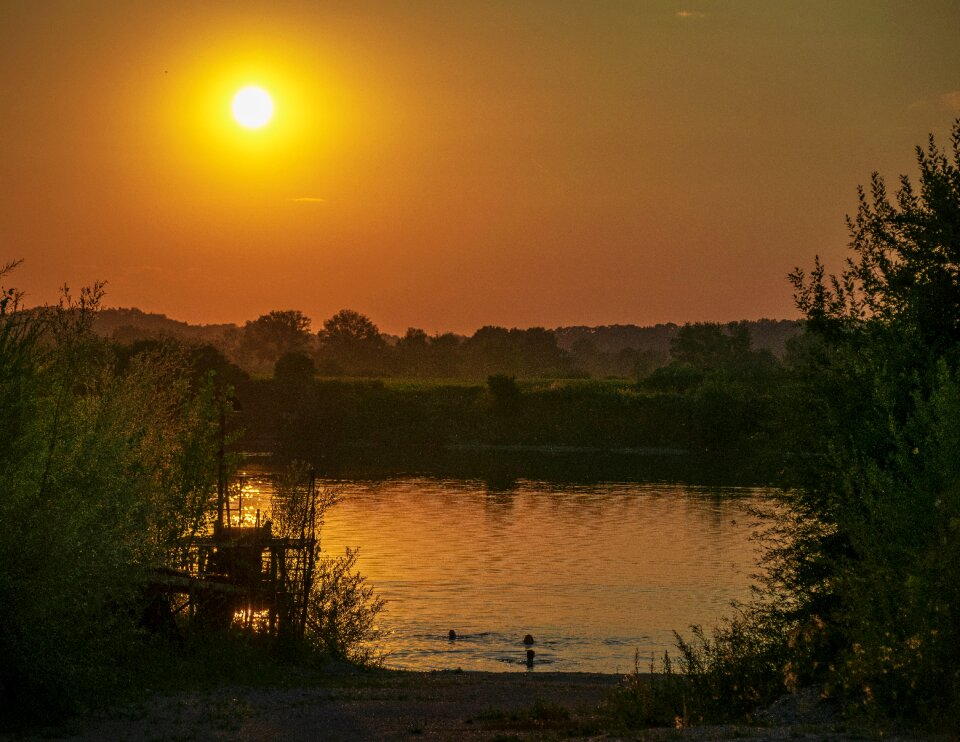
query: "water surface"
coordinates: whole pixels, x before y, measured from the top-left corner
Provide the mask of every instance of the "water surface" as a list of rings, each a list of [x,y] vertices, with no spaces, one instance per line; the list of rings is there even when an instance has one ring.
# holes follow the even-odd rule
[[[501,490],[482,482],[403,477],[381,481],[324,482],[342,489],[342,501],[327,514],[322,533],[322,551],[336,555],[348,547],[360,547],[359,568],[389,603],[383,617],[389,631],[387,666],[411,669],[526,670],[523,636],[529,632],[536,639],[534,670],[624,672],[632,669],[637,650],[645,662],[673,646],[673,629],[684,631],[692,623],[712,625],[729,612],[729,602],[747,597],[751,574],[756,570],[757,552],[749,537],[754,527],[747,510],[765,491],[751,488],[707,488],[677,484],[612,483],[577,485],[520,480]],[[450,628],[458,633],[455,642],[447,639]]]

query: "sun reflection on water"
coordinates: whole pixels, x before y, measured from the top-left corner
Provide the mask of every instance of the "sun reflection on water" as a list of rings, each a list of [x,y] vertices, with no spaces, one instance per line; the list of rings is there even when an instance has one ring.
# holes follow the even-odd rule
[[[537,638],[535,669],[623,672],[631,670],[636,649],[645,658],[672,648],[673,629],[684,631],[692,623],[711,625],[729,611],[730,601],[748,597],[751,573],[757,570],[758,550],[749,538],[756,525],[747,510],[764,491],[752,489],[708,489],[675,484],[612,483],[593,485],[560,485],[521,480],[506,486],[475,481],[402,478],[377,481],[319,482],[342,489],[343,500],[329,511],[320,537],[323,553],[337,555],[349,547],[360,547],[359,569],[389,603],[383,617],[389,633],[387,665],[402,668],[526,669],[525,647],[520,640],[528,631]],[[248,469],[231,505],[247,525],[270,518],[272,485],[268,470]],[[457,640],[447,638],[450,628],[456,629]]]

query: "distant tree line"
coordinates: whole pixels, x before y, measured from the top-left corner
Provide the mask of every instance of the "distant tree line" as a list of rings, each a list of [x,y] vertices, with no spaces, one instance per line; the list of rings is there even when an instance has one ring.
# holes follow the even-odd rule
[[[457,354],[432,355],[445,346],[413,331],[392,346],[375,334],[372,324],[361,316],[342,313],[320,331],[325,343],[336,343],[336,352],[326,356],[291,349],[278,358],[272,375],[249,376],[212,348],[221,360],[209,367],[230,379],[241,403],[246,450],[271,450],[283,458],[301,458],[325,465],[355,462],[356,456],[434,459],[443,451],[490,446],[590,449],[605,452],[647,449],[681,450],[734,458],[741,473],[748,473],[773,455],[769,448],[775,443],[784,362],[767,350],[754,349],[746,323],[725,325],[701,323],[679,327],[670,344],[667,363],[641,378],[592,379],[561,377],[566,359],[548,331],[483,328],[472,337],[457,341]],[[428,378],[369,378],[343,374],[343,361],[369,364],[409,351],[406,362]],[[435,378],[440,363],[469,363],[479,378]],[[536,377],[539,367],[560,369],[556,376]],[[309,336],[301,331],[300,347]],[[323,375],[316,369],[330,363]]]
[[[432,334],[412,326],[400,337],[383,333],[369,317],[348,308],[335,313],[314,332],[311,319],[298,310],[274,310],[240,326],[232,325],[194,326],[131,309],[102,310],[96,320],[96,331],[122,344],[172,336],[188,342],[211,344],[248,373],[269,377],[279,368],[284,374],[294,368],[304,372],[311,368],[319,376],[443,378],[485,379],[488,375],[503,374],[526,378],[612,378],[641,379],[677,358],[672,353],[673,342],[687,331],[675,323],[644,327],[629,325],[563,327],[551,330],[540,327],[523,329],[485,326],[468,336],[448,332]],[[783,356],[789,339],[799,333],[796,321],[761,320],[723,325],[708,322],[702,327],[733,328],[749,337],[752,348]]]
[[[738,468],[745,473],[773,458],[784,359],[754,344],[757,329],[794,326],[785,322],[699,323],[641,328],[577,328],[575,332],[483,326],[470,337],[447,334],[431,336],[413,327],[400,338],[386,337],[367,316],[342,309],[313,333],[310,319],[297,310],[273,311],[245,324],[231,358],[213,347],[192,345],[203,365],[236,388],[243,409],[244,447],[254,450],[272,450],[282,457],[331,462],[349,460],[364,448],[437,451],[466,446],[585,447],[602,451],[668,448],[723,456],[737,451]],[[582,366],[628,360],[620,372],[589,379]],[[120,346],[119,353],[141,351],[170,340],[151,338]],[[647,341],[645,351],[625,346],[611,354],[617,343]],[[558,335],[573,347],[561,348]]]

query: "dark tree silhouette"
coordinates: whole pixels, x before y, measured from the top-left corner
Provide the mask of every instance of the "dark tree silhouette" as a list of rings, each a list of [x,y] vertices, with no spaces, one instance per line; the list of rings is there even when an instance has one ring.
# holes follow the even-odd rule
[[[671,355],[674,360],[688,365],[700,370],[713,370],[731,364],[749,352],[751,348],[751,339],[749,329],[746,323],[732,323],[725,326],[715,323],[694,323],[687,324],[680,328],[671,343]]]
[[[343,309],[325,321],[318,334],[322,364],[325,368],[338,367],[348,373],[364,375],[376,374],[384,368],[386,344],[378,328],[367,316],[350,309]]]
[[[430,375],[441,377],[454,377],[463,373],[462,345],[465,341],[463,337],[454,333],[442,333],[431,338],[429,347],[430,353]]]
[[[285,354],[278,359],[274,367],[274,378],[281,383],[296,385],[308,382],[314,378],[316,370],[313,360],[307,353],[292,351]]]
[[[244,358],[258,366],[259,370],[270,369],[282,355],[291,352],[302,352],[309,348],[311,320],[298,310],[271,311],[271,312],[245,324],[241,338],[241,353]]]
[[[429,338],[425,331],[421,329],[410,327],[402,338],[397,342],[396,349],[397,358],[401,373],[416,376],[423,376],[428,375],[430,365],[429,360],[430,343]]]
[[[794,388],[785,412],[790,436],[783,448],[810,454],[787,458],[789,518],[780,522],[781,538],[768,555],[770,603],[766,614],[771,637],[783,642],[780,666],[789,667],[792,683],[820,683],[854,705],[901,715],[915,715],[957,731],[960,717],[960,625],[960,582],[949,568],[960,552],[960,293],[960,119],[953,126],[951,149],[941,151],[931,138],[927,148],[917,148],[919,186],[903,176],[896,196],[889,196],[883,179],[874,172],[868,189],[860,188],[857,214],[848,219],[853,254],[842,273],[830,277],[818,259],[809,275],[798,268],[791,276],[798,306],[806,317],[805,331],[789,357]]]
[[[915,148],[920,172],[919,187],[915,187],[907,176],[902,176],[895,199],[890,199],[884,179],[877,173],[872,174],[869,190],[858,188],[859,203],[856,215],[847,219],[851,237],[850,247],[856,253],[842,273],[828,278],[818,258],[809,276],[799,268],[791,276],[798,306],[816,330],[839,329],[852,330],[862,327],[865,320],[876,320],[875,326],[908,328],[917,346],[937,353],[960,342],[960,168],[960,118],[953,127],[950,152],[938,148],[931,134],[927,148]]]

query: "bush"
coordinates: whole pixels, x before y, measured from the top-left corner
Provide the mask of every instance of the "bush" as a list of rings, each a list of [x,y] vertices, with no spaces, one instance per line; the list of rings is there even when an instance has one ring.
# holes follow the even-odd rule
[[[209,387],[191,388],[184,360],[173,353],[145,355],[131,360],[122,374],[116,370],[109,347],[92,333],[89,326],[102,294],[98,286],[82,292],[76,302],[66,293],[59,307],[28,311],[20,309],[14,291],[2,292],[10,300],[0,303],[0,472],[0,522],[6,524],[0,538],[0,690],[2,711],[30,716],[42,709],[45,716],[80,709],[96,701],[103,693],[122,686],[144,636],[139,619],[146,602],[141,588],[145,574],[166,561],[180,536],[196,531],[208,510],[213,489],[216,420],[214,398]]]
[[[487,385],[494,401],[494,407],[498,412],[507,413],[516,411],[522,399],[521,391],[516,381],[515,377],[502,374],[488,376]]]
[[[658,673],[651,658],[648,673],[641,672],[639,651],[635,654],[634,671],[625,677],[621,685],[608,695],[601,706],[601,711],[616,729],[631,730],[664,726],[681,728],[689,724],[687,702],[690,695],[688,679],[674,672],[669,653],[664,653]]]
[[[328,556],[311,550],[308,555],[300,554],[289,557],[300,564],[288,564],[287,571],[295,580],[287,588],[298,597],[294,609],[304,609],[302,627],[295,638],[304,640],[307,646],[324,657],[352,662],[363,665],[378,664],[381,658],[379,616],[385,603],[355,568],[358,551],[348,549],[343,556]],[[325,513],[341,499],[339,490],[323,487],[317,488],[312,470],[307,464],[294,460],[277,479],[272,515],[274,534],[284,538],[313,537],[318,550]]]
[[[306,631],[306,640],[327,656],[363,665],[380,664],[382,657],[381,639],[383,635],[378,620],[385,603],[355,568],[358,550],[347,549],[344,555],[333,557],[322,557],[318,562],[310,595]]]

